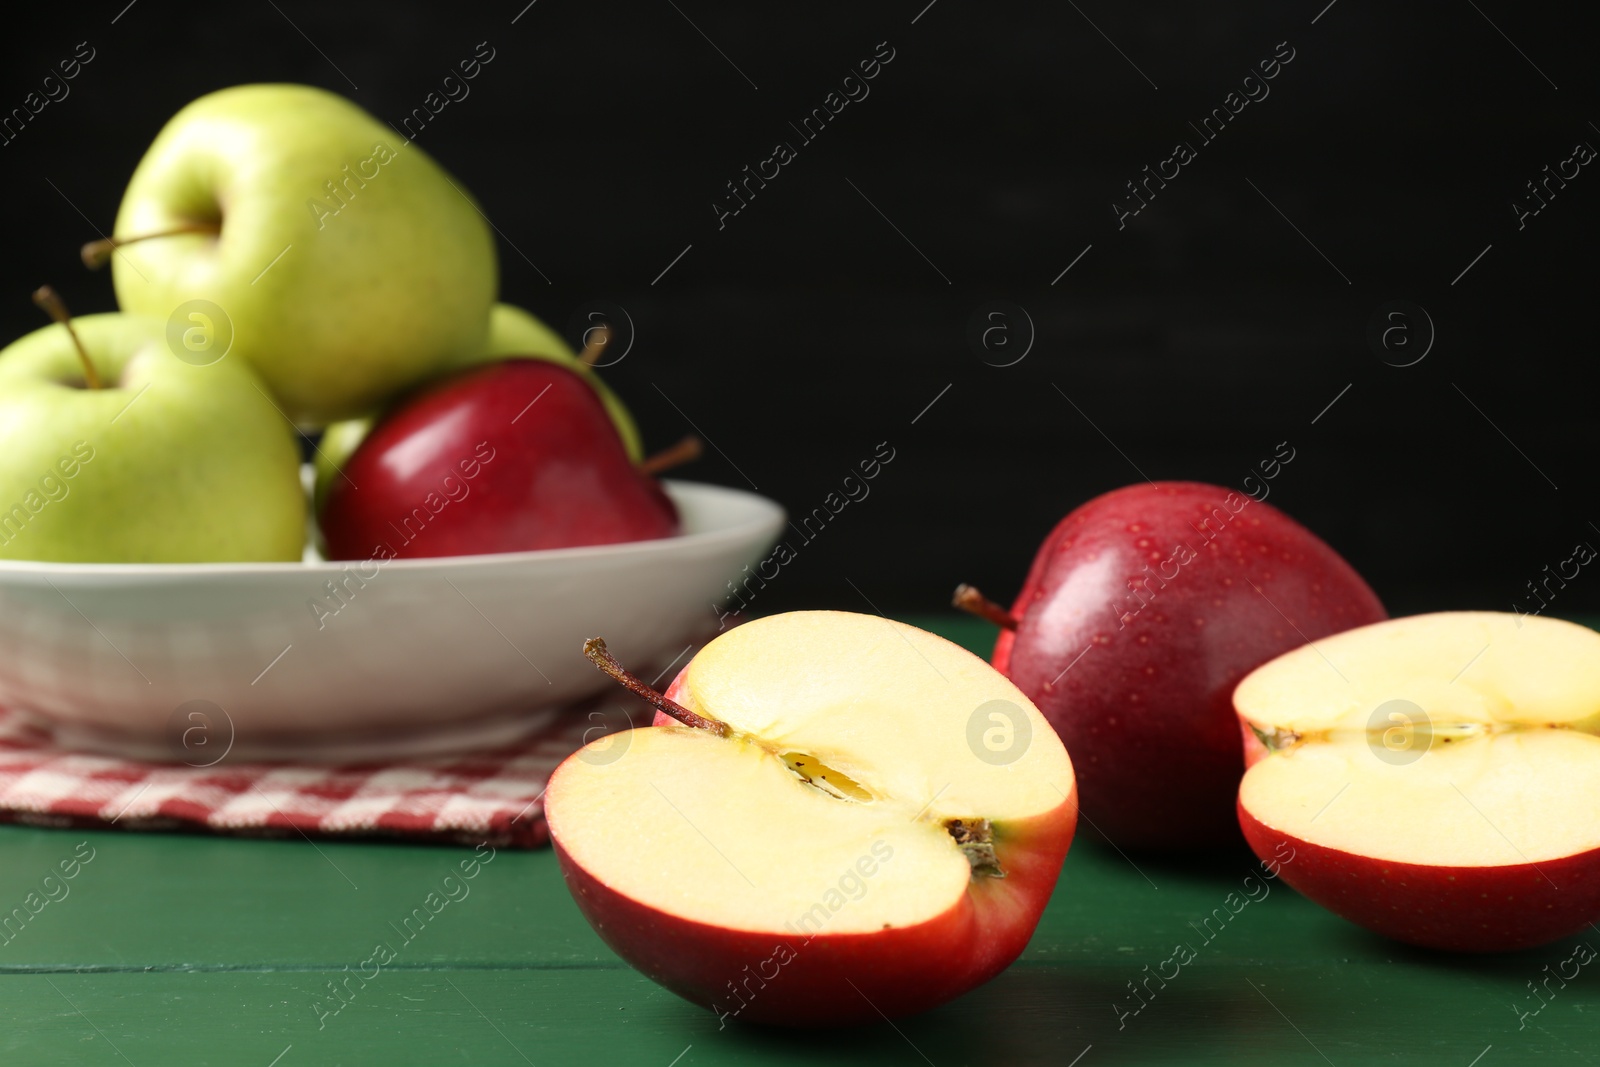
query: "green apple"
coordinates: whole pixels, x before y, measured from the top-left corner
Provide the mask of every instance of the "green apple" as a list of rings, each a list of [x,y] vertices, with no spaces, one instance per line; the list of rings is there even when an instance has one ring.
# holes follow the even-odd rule
[[[85,386],[86,373],[68,330],[59,324],[39,328],[0,351],[0,558],[66,562],[147,563],[300,560],[304,541],[305,504],[294,433],[246,364],[230,355],[204,366],[178,358],[168,346],[166,324],[159,318],[99,313],[71,321],[103,385],[98,389]]]
[[[584,363],[558,334],[529,312],[510,304],[496,303],[490,312],[487,342],[481,349],[457,361],[451,369],[482,364],[519,356],[545,359],[575,370],[595,389],[616,427],[630,457],[637,463],[644,458],[641,436],[628,409],[591,367]],[[320,442],[315,462],[316,477],[315,506],[318,514],[328,486],[375,423],[375,415],[329,424]]]
[[[487,341],[483,349],[463,362],[479,363],[512,356],[537,356],[569,366],[578,365],[588,369],[578,358],[576,353],[559,334],[531,313],[514,305],[498,303],[491,307]]]
[[[495,251],[487,221],[462,187],[418,147],[341,96],[300,85],[245,85],[214,92],[187,105],[162,129],[132,175],[115,224],[114,285],[122,310],[165,318],[186,317],[190,300],[214,303],[232,329],[232,354],[253,367],[289,416],[304,424],[319,424],[372,411],[392,395],[483,349],[489,312],[498,285]]]
[[[330,424],[324,431],[318,443],[313,465],[315,474],[313,513],[320,515],[329,487],[335,478],[340,477],[343,466],[375,424],[377,416],[367,416],[362,418],[346,420]]]

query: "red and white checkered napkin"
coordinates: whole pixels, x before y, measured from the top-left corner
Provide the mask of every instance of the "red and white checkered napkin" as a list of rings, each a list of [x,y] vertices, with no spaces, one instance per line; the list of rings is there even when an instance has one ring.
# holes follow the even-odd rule
[[[384,837],[421,841],[536,848],[549,840],[541,800],[548,778],[559,763],[584,743],[584,733],[595,725],[580,714],[561,713],[513,745],[468,754],[377,763],[320,766],[282,763],[222,764],[208,768],[152,763],[75,752],[55,746],[48,733],[23,715],[0,708],[0,822],[109,829],[194,831],[237,835],[339,838]]]

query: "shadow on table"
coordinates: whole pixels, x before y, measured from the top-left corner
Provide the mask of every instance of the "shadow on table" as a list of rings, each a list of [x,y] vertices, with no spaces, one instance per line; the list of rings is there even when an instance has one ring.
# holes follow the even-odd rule
[[[1173,1062],[1197,1062],[1193,1050],[1247,1047],[1262,1020],[1256,1006],[1241,998],[1222,998],[1198,983],[1161,1004],[1165,1018],[1134,1019],[1118,1013],[1117,1004],[1128,999],[1123,977],[1098,966],[1070,974],[1058,968],[1018,964],[978,990],[930,1012],[893,1022],[827,1031],[807,1031],[733,1023],[716,1038],[738,1047],[741,1062],[814,1062],[817,1051],[826,1049],[829,1063],[1003,1064],[1009,1067],[1038,1064],[1066,1067],[1092,1047],[1094,1063],[1149,1062],[1152,1056],[1174,1056]]]

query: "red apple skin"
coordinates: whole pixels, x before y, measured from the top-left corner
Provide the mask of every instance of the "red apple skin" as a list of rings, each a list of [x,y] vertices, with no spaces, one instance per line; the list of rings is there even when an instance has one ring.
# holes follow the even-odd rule
[[[581,912],[609,947],[643,974],[692,1003],[706,1007],[725,1020],[814,1028],[856,1025],[925,1011],[970,990],[999,974],[1023,951],[1052,892],[1076,825],[1076,789],[1054,810],[1037,818],[996,825],[996,856],[1007,877],[977,879],[959,902],[938,917],[915,926],[864,933],[760,933],[720,928],[660,911],[612,889],[575,863],[562,844],[558,806],[550,822],[553,846],[568,886]],[[550,781],[550,795],[559,802],[560,767]]]
[[[381,546],[401,558],[469,555],[616,543],[670,537],[680,528],[676,508],[657,484],[634,465],[594,389],[569,369],[541,359],[513,359],[468,370],[423,388],[387,413],[344,464],[345,477],[333,479],[320,517],[329,559],[386,558]]]
[[[1012,650],[1015,638],[1014,631],[1002,629],[997,637],[995,646],[991,655],[991,665],[1003,674],[1008,674]]]
[[[1231,691],[1250,670],[1308,641],[1388,618],[1378,598],[1356,572],[1326,544],[1276,508],[1225,488],[1198,483],[1168,482],[1130,486],[1093,499],[1067,515],[1046,539],[1012,611],[1020,624],[1011,642],[1003,634],[992,661],[1032,700],[1054,726],[1072,757],[1086,821],[1122,849],[1187,850],[1229,845],[1239,841],[1234,809],[1243,763]],[[1187,563],[1173,564],[1180,545],[1195,554]],[[1210,518],[1213,538],[1197,527]]]
[[[1248,719],[1239,715],[1239,725],[1242,733],[1244,770],[1247,770],[1261,760],[1270,755],[1270,751],[1251,727]]]
[[[1547,944],[1584,931],[1600,917],[1600,848],[1553,860],[1505,866],[1460,868],[1402,863],[1358,855],[1291,837],[1256,819],[1240,802],[1237,815],[1246,840],[1263,863],[1271,860],[1284,840],[1293,847],[1293,860],[1274,864],[1283,879],[1303,895],[1337,915],[1384,936],[1420,947],[1474,953],[1512,951]]]
[[[1054,548],[1066,526],[1064,522],[1058,524],[1049,534],[1036,553],[1022,587],[1011,609],[1012,618],[1020,620],[1027,607],[1036,600],[1036,591],[1040,589],[1043,577],[1055,556]],[[998,633],[995,646],[991,655],[991,666],[1010,678],[1010,665],[1017,631],[1003,628]]]

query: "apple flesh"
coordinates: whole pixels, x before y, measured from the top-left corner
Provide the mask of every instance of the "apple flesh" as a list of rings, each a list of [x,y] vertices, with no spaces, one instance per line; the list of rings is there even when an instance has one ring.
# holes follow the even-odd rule
[[[515,359],[461,371],[394,405],[364,438],[328,485],[319,519],[330,559],[409,558],[523,551],[655,539],[674,535],[680,527],[676,508],[654,480],[634,465],[596,392],[577,374],[550,361]]]
[[[723,735],[660,717],[655,725],[597,741],[564,762],[552,777],[545,801],[552,839],[568,885],[588,921],[617,953],[659,984],[726,1019],[803,1026],[848,1025],[918,1012],[946,1001],[997,975],[1023,950],[1050,895],[1076,826],[1076,790],[1067,753],[1025,696],[980,659],[934,635],[883,618],[836,612],[798,612],[754,620],[718,637],[695,656],[670,689],[669,699],[725,728]],[[1013,751],[971,741],[975,714],[985,728],[1008,722]]]
[[[85,316],[71,321],[104,388],[87,388],[85,370],[67,329],[57,323],[32,332],[0,351],[0,558],[79,563],[149,563],[299,561],[305,543],[305,496],[300,479],[298,446],[291,427],[269,401],[249,367],[230,356],[203,366],[178,359],[168,347],[163,320],[111,313]]]
[[[1581,932],[1600,916],[1600,634],[1569,622],[1501,613],[1452,612],[1404,618],[1349,631],[1287,654],[1248,675],[1234,694],[1250,764],[1239,789],[1238,815],[1248,842],[1263,859],[1287,840],[1296,856],[1280,870],[1289,885],[1340,916],[1394,939],[1425,947],[1480,952],[1528,948]]]
[[[1097,497],[1068,514],[1044,541],[1011,613],[1018,622],[1015,634],[1002,633],[992,660],[1036,703],[1074,756],[1086,822],[1123,849],[1199,850],[1239,841],[1234,806],[1243,765],[1230,695],[1247,672],[1285,651],[1336,632],[1383,619],[1387,614],[1370,588],[1334,550],[1278,509],[1228,489],[1197,483],[1167,482],[1132,486]]]

